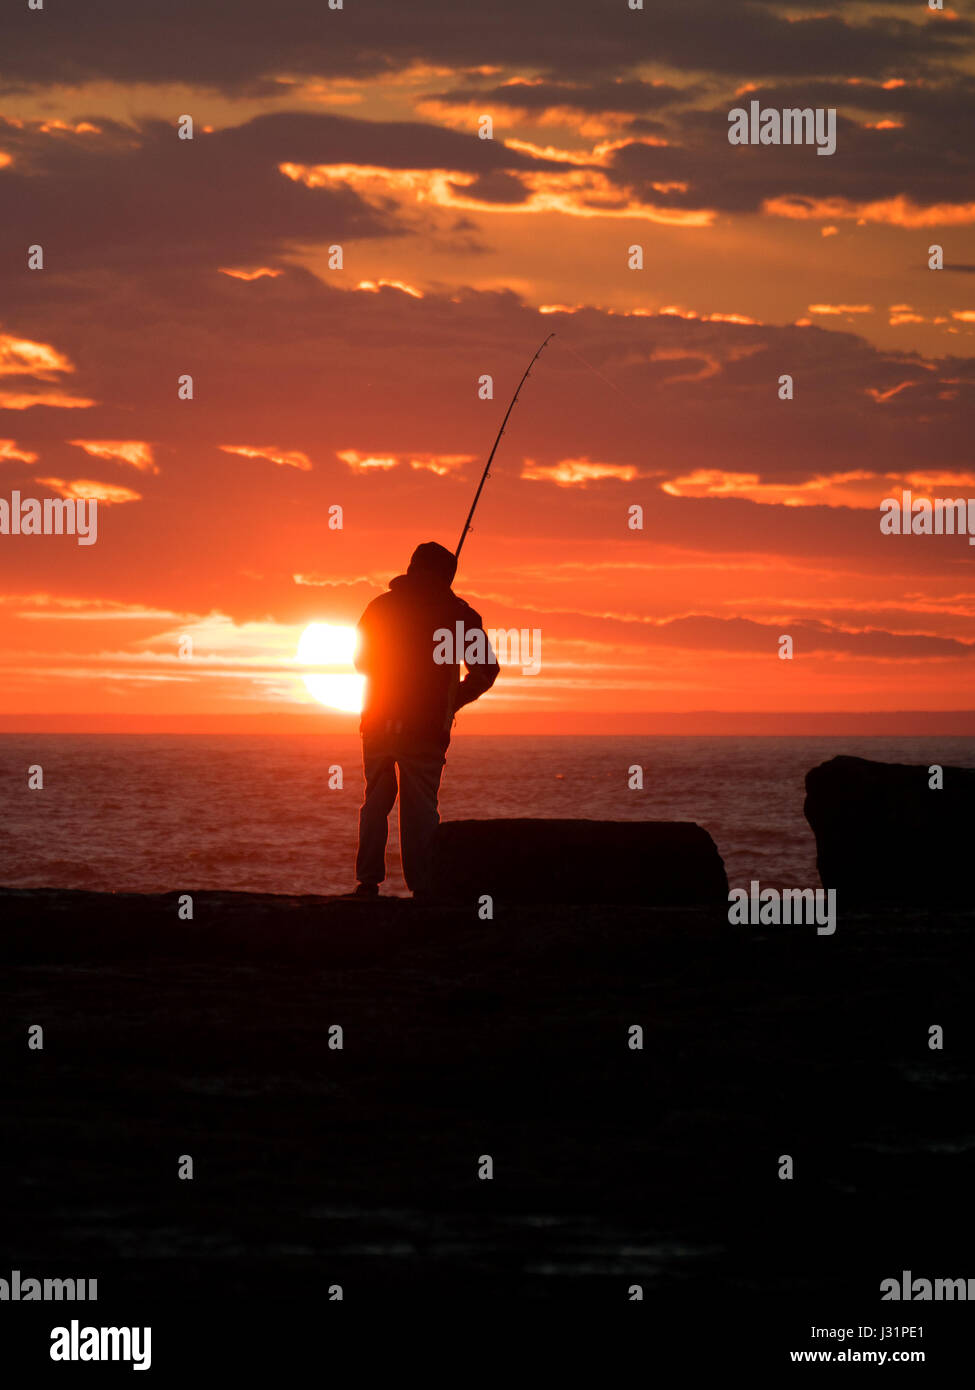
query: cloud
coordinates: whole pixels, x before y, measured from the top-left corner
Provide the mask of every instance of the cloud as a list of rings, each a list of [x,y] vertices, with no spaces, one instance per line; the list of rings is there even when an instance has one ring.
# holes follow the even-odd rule
[[[131,440],[94,440],[74,439],[66,442],[80,448],[91,457],[112,461],[119,461],[133,467],[142,472],[155,473],[160,472],[153,459],[152,445],[143,441]]]
[[[99,81],[197,85],[237,95],[273,95],[282,79],[381,78],[415,69],[467,70],[516,65],[556,80],[631,73],[644,57],[652,36],[654,64],[722,74],[801,76],[808,74],[896,76],[907,64],[915,69],[962,54],[972,30],[968,22],[939,15],[937,22],[913,23],[890,14],[897,0],[871,15],[871,4],[841,6],[828,0],[812,15],[770,2],[731,7],[726,0],[697,0],[609,17],[601,7],[579,0],[496,0],[479,16],[476,61],[473,65],[470,34],[446,0],[419,0],[406,7],[398,0],[374,0],[366,7],[349,4],[340,12],[294,0],[279,0],[271,27],[263,0],[237,0],[230,31],[223,0],[174,0],[164,9],[132,6],[127,0],[100,0],[98,26],[85,11],[69,8],[58,15],[58,43],[37,42],[37,14],[16,6],[5,22],[4,84],[8,92],[39,85]]]
[[[846,507],[877,512],[882,498],[912,489],[917,496],[931,496],[939,488],[967,489],[975,494],[975,474],[968,472],[913,471],[896,474],[866,470],[821,475],[796,481],[765,482],[755,473],[733,473],[718,469],[699,469],[690,474],[668,478],[661,483],[663,492],[676,497],[710,497],[743,498],[764,505],[795,507]]]
[[[841,304],[837,305],[825,304],[811,304],[807,307],[809,313],[822,316],[841,315],[871,314],[876,311],[872,305],[851,305]]]
[[[12,439],[0,439],[0,462],[7,461],[20,462],[31,465],[37,461],[38,455],[22,448]]]
[[[75,366],[68,356],[49,343],[2,332],[0,336],[0,378],[26,376],[39,383],[56,383],[60,375],[75,372]],[[0,409],[25,410],[38,406],[60,409],[89,408],[97,404],[93,399],[69,394],[56,385],[51,389],[44,385],[41,390],[22,386],[9,390],[0,385]]]
[[[3,137],[16,155],[15,167],[1,172],[6,217],[0,225],[0,249],[20,262],[32,226],[47,226],[44,276],[56,276],[82,268],[104,270],[109,245],[113,271],[164,264],[177,247],[183,264],[196,263],[216,270],[237,264],[276,269],[295,242],[314,243],[398,233],[388,214],[367,207],[349,188],[311,188],[282,176],[278,166],[298,152],[313,151],[319,159],[349,143],[342,119],[330,116],[261,117],[243,125],[180,141],[174,124],[153,120],[131,126],[105,121],[105,135],[96,141],[44,135],[37,126],[7,127]],[[71,205],[72,222],[59,233],[58,208]],[[126,209],[124,235],[117,234],[116,209]]]
[[[98,403],[93,399],[69,394],[61,391],[6,391],[0,388],[0,409],[17,410],[27,410],[39,405],[54,409],[86,409],[94,406]]]
[[[246,281],[251,281],[266,277],[274,278],[282,274],[283,270],[261,267],[251,270],[238,269],[223,267],[219,267],[219,272],[230,277]]]
[[[445,476],[473,462],[475,457],[471,454],[439,455],[431,454],[425,454],[418,457],[410,457],[409,462],[410,467],[415,470],[431,472],[439,476]]]
[[[391,288],[416,298],[423,298],[422,292],[402,281],[381,278],[377,281],[364,280],[359,282],[356,288],[361,291],[378,293],[382,288]]]
[[[165,609],[153,609],[93,598],[74,598],[46,593],[8,595],[0,597],[0,606],[15,608],[17,618],[39,621],[45,620],[90,622],[113,621],[154,622],[176,620],[180,615]]]
[[[531,214],[556,211],[570,216],[607,219],[638,218],[668,226],[709,226],[714,214],[708,209],[658,206],[653,200],[624,195],[599,165],[605,154],[603,150],[587,164],[566,154],[560,162],[539,154],[531,166],[514,172],[498,169],[480,173],[446,167],[388,167],[348,162],[310,165],[290,161],[280,164],[282,175],[311,189],[349,187],[370,207],[388,210],[393,199],[399,206],[402,229],[419,230],[415,205],[434,213],[447,210],[498,211]],[[512,161],[524,159],[525,141],[502,147]],[[665,192],[686,187],[679,179],[651,186]]]
[[[41,381],[56,381],[59,374],[74,372],[74,366],[67,358],[50,344],[38,342],[5,334],[0,334],[0,376],[27,375]]]
[[[483,114],[490,114],[497,121],[499,111],[511,121],[536,123],[541,126],[562,126],[580,135],[599,136],[623,129],[650,134],[665,131],[664,124],[647,119],[647,111],[668,109],[669,113],[689,103],[704,90],[697,85],[678,86],[662,81],[652,82],[637,78],[620,78],[598,82],[561,82],[535,78],[514,77],[493,86],[469,87],[431,93],[419,98],[416,104],[419,113],[452,125],[474,129]]]
[[[627,482],[637,477],[638,472],[636,466],[596,462],[584,459],[564,459],[553,465],[540,465],[531,459],[525,459],[520,476],[527,481],[550,481],[561,487],[587,487],[589,483],[612,479]]]
[[[151,273],[171,263],[176,247],[184,266],[197,265],[239,280],[273,278],[289,266],[297,249],[430,230],[430,212],[479,204],[520,187],[514,174],[554,179],[568,164],[427,124],[365,120],[323,113],[275,112],[187,140],[178,140],[175,124],[149,119],[132,126],[106,120],[100,139],[45,135],[36,122],[5,123],[2,137],[15,153],[15,167],[0,173],[5,214],[0,226],[0,255],[19,262],[37,224],[51,228],[45,240],[45,283],[74,272],[106,273],[106,246],[111,246],[111,274]],[[42,358],[42,345],[6,340],[6,359],[14,370],[70,370],[70,366]],[[58,221],[58,208],[72,206],[70,230]],[[115,208],[126,208],[124,236],[118,236]],[[430,201],[430,211],[416,210],[417,194]],[[394,192],[410,205],[399,210],[389,197]]]
[[[298,450],[283,450],[276,446],[242,446],[220,445],[221,450],[226,453],[234,454],[247,458],[262,458],[281,466],[294,468],[306,472],[311,470],[313,466],[307,454]]]
[[[972,220],[973,159],[945,133],[969,124],[975,111],[975,78],[943,68],[908,81],[889,82],[860,75],[841,80],[800,79],[767,84],[751,82],[717,100],[658,111],[666,139],[641,140],[635,122],[629,139],[615,141],[608,174],[630,197],[659,206],[710,208],[729,213],[763,210],[775,216],[812,217],[831,223],[841,218],[909,227],[964,224]],[[728,146],[728,112],[746,96],[766,108],[835,108],[837,112],[837,149],[830,158],[817,158],[815,149],[780,146]]]
[[[975,222],[975,202],[954,204],[942,203],[921,206],[900,195],[893,198],[861,202],[840,198],[811,198],[789,195],[764,200],[763,211],[769,215],[795,220],[815,220],[832,219],[854,221],[860,224],[873,223],[905,228],[936,228],[940,226],[964,226]]]
[[[690,102],[702,90],[698,85],[677,86],[664,82],[652,82],[636,79],[590,83],[561,83],[539,79],[515,78],[491,87],[468,88],[430,94],[421,100],[453,105],[477,104],[479,110],[489,111],[494,105],[525,112],[546,112],[553,108],[574,110],[597,114],[614,113],[644,115],[648,109]]]
[[[336,456],[354,472],[367,472],[371,470],[379,470],[386,471],[397,467],[399,460],[395,455],[378,456],[369,454],[365,454],[353,449],[336,451]]]
[[[142,500],[141,495],[130,489],[120,486],[87,479],[78,479],[72,481],[51,477],[36,480],[41,484],[56,492],[64,498],[75,499],[93,499],[107,505],[138,501]]]
[[[475,454],[446,454],[423,452],[408,454],[393,453],[385,454],[373,454],[352,449],[336,450],[337,457],[356,473],[367,473],[374,470],[389,471],[402,465],[408,465],[412,470],[431,473],[441,477],[449,475],[475,460]]]

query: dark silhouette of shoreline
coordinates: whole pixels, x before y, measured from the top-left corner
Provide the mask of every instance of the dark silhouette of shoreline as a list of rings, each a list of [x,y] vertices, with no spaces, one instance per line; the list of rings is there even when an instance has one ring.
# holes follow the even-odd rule
[[[957,1217],[967,1198],[972,1060],[969,984],[975,944],[972,914],[861,913],[826,940],[810,929],[732,929],[718,909],[511,907],[495,922],[398,898],[369,902],[198,892],[192,922],[177,921],[177,897],[0,890],[8,1062],[0,1104],[17,1122],[17,1143],[2,1148],[3,1183],[11,1203],[3,1243],[12,1267],[99,1277],[104,1309],[124,1293],[156,1308],[191,1296],[216,1301],[291,1287],[323,1300],[336,1281],[358,1300],[457,1300],[626,1302],[628,1286],[701,1312],[749,1297],[813,1311],[827,1290],[879,1318],[878,1280],[905,1267],[966,1275]],[[177,1158],[188,1152],[196,1163],[193,1183],[177,1181]],[[496,1180],[476,1181],[478,1155],[494,1155]],[[27,1027],[44,1023],[45,1051],[27,1051]],[[796,1181],[777,1181],[779,1154],[795,1156]],[[945,1028],[946,1051],[927,1051],[929,1024]],[[643,1051],[628,1049],[630,1025],[644,1028]],[[343,1050],[328,1049],[331,1024],[343,1027]]]

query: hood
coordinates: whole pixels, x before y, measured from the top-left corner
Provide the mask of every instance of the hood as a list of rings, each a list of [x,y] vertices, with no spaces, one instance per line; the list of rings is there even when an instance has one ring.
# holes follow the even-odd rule
[[[401,595],[406,593],[448,595],[452,598],[456,598],[449,584],[445,583],[440,577],[423,572],[416,572],[409,574],[402,574],[395,577],[389,583],[389,591]]]

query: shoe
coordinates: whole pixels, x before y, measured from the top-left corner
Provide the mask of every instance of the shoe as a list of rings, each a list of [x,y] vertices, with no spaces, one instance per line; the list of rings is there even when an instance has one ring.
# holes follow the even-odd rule
[[[344,900],[352,900],[375,899],[379,898],[380,894],[378,884],[359,883],[354,890],[339,896]]]

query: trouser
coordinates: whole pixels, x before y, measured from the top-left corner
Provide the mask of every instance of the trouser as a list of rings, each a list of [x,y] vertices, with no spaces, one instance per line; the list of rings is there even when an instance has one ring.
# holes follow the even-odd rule
[[[356,878],[361,883],[379,885],[386,877],[385,857],[389,815],[399,791],[400,848],[404,878],[412,893],[427,891],[430,883],[434,842],[439,822],[438,791],[445,760],[445,748],[438,742],[397,735],[368,735],[363,737],[363,764],[365,780],[365,797],[359,815],[359,833],[356,860]]]

